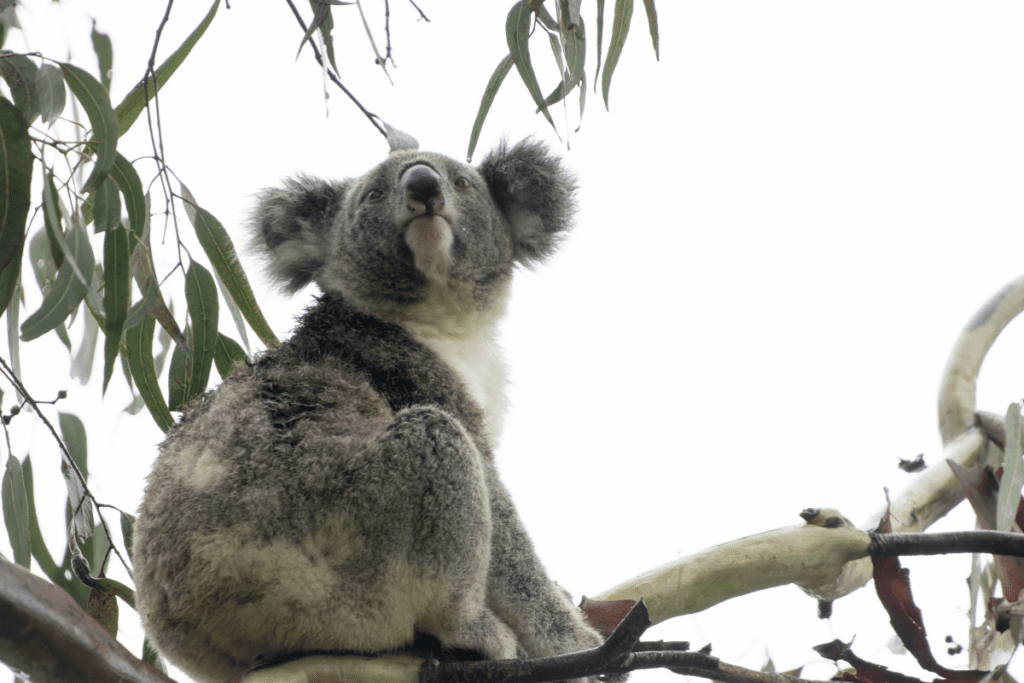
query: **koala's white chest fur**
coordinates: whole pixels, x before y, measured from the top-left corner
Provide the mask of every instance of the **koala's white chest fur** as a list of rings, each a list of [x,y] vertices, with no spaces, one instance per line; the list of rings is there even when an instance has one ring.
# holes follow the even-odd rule
[[[471,395],[484,411],[486,431],[492,447],[497,446],[508,404],[506,393],[508,381],[508,370],[497,340],[499,324],[505,313],[509,292],[507,287],[499,295],[497,302],[485,312],[457,310],[445,296],[431,299],[417,307],[416,314],[399,322],[416,340],[429,348],[454,370]]]

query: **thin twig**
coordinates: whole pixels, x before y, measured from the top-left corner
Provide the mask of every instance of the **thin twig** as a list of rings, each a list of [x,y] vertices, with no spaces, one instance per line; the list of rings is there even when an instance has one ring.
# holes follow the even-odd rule
[[[410,4],[418,11],[422,19],[428,22],[430,22],[429,18],[426,16],[420,7],[416,5],[416,4],[413,0],[409,0]]]
[[[27,391],[24,385],[4,359],[0,356],[0,372],[14,385],[16,389],[32,407],[58,444],[62,453],[80,482],[84,493],[97,509],[97,513],[109,543],[126,569],[131,572],[130,566],[111,540],[113,537],[107,524],[101,512],[96,498],[89,488],[85,477],[75,462],[63,441],[47,418],[40,410],[37,403]],[[12,452],[8,441],[8,451],[10,457],[14,457]]]
[[[348,88],[346,88],[338,77],[324,62],[321,53],[314,43],[310,42],[316,60],[327,73],[331,81],[335,83],[360,110],[370,121],[381,134],[387,137],[387,132],[380,122],[381,120],[377,115],[367,110]],[[304,34],[309,30],[299,12],[291,0],[286,0],[302,30]]]

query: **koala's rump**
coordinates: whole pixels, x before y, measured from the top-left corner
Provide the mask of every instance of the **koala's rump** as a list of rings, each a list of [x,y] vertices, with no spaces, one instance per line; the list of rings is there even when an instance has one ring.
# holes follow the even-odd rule
[[[376,651],[408,644],[423,615],[443,615],[462,581],[447,573],[444,563],[423,563],[431,554],[409,546],[416,543],[416,525],[421,523],[421,501],[401,479],[408,474],[380,454],[380,445],[394,425],[395,414],[367,383],[334,362],[315,365],[247,369],[237,372],[214,393],[198,399],[168,436],[152,473],[140,514],[133,551],[140,612],[148,634],[169,659],[202,680],[223,679],[261,655],[314,649]]]

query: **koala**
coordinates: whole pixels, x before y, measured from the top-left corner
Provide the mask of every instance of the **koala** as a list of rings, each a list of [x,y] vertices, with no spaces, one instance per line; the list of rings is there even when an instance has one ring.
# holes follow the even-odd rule
[[[505,408],[506,372],[496,338],[516,265],[538,262],[551,254],[574,217],[575,178],[540,143],[529,141],[498,147],[475,168],[442,155],[401,148],[364,176],[335,183],[304,176],[261,194],[253,216],[255,239],[267,256],[271,273],[290,293],[314,282],[321,291],[287,342],[235,368],[217,389],[191,402],[160,448],[139,513],[132,552],[138,609],[147,635],[162,655],[199,681],[217,682],[268,659],[305,652],[373,653],[406,650],[425,635],[446,651],[467,651],[485,659],[545,656],[595,647],[603,641],[560,587],[547,577],[496,469],[493,455]]]

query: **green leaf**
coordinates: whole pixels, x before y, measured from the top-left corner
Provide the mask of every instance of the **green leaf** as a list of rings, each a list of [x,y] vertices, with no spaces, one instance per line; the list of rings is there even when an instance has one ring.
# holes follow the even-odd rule
[[[24,55],[5,53],[0,56],[0,73],[7,82],[15,104],[27,123],[31,125],[40,114],[40,110],[36,80],[38,68],[34,62]]]
[[[218,372],[222,379],[226,378],[233,368],[235,363],[243,363],[247,360],[247,356],[244,350],[238,343],[222,334],[219,334],[215,354],[215,361]]]
[[[92,315],[86,315],[84,322],[85,330],[83,336],[83,340],[78,352],[73,356],[70,378],[77,379],[82,386],[88,384],[90,378],[97,344],[99,328],[97,321]],[[102,282],[102,275],[98,281]]]
[[[530,28],[532,21],[532,12],[529,0],[521,0],[511,8],[506,21],[506,36],[511,55],[518,71],[531,96],[554,129],[554,124],[545,104],[533,69],[529,51]]]
[[[610,42],[604,70],[602,77],[602,92],[604,101],[606,105],[606,111],[609,107],[608,96],[612,77],[627,37],[633,9],[633,0],[616,0]]]
[[[93,193],[93,219],[95,226],[94,232],[99,233],[120,225],[121,219],[121,207],[118,187],[112,177],[106,176]]]
[[[656,60],[660,61],[659,44],[659,35],[657,15],[654,0],[643,0],[648,19],[649,29],[654,49],[656,56]]]
[[[35,88],[38,100],[42,123],[47,124],[57,120],[63,112],[66,102],[66,92],[63,77],[60,69],[50,63],[44,63],[39,68],[36,74],[36,83]]]
[[[217,289],[212,275],[200,264],[194,261],[190,265],[185,277],[185,292],[189,315],[191,319],[192,338],[189,342],[191,353],[186,357],[186,361],[183,404],[203,393],[207,386],[214,359],[218,336],[218,326],[219,306]]]
[[[91,501],[88,500],[82,477],[88,478],[87,441],[85,428],[80,418],[75,415],[67,413],[59,413],[58,418],[63,441],[78,471],[68,462],[66,456],[62,456],[61,470],[68,490],[71,513],[71,532],[79,543],[83,543],[92,536],[95,526]],[[80,478],[78,472],[82,473]]]
[[[56,267],[60,267],[64,260],[63,243],[63,229],[61,223],[61,212],[59,208],[59,198],[50,169],[44,169],[44,176],[43,197],[42,201],[44,218],[44,225],[49,246],[50,254]]]
[[[139,176],[130,162],[118,152],[109,174],[124,197],[129,226],[134,234],[141,239],[143,235],[147,211],[145,195]]]
[[[7,309],[7,333],[10,352],[10,361],[11,367],[16,377],[22,377],[20,362],[20,343],[18,335],[18,325],[20,310],[20,303],[22,288],[20,284],[16,283],[14,294],[15,305]],[[19,401],[24,400],[24,396],[18,391],[17,396]]]
[[[185,200],[186,212],[195,229],[199,241],[214,268],[243,315],[257,335],[268,347],[275,347],[280,343],[264,317],[231,240],[223,226],[212,214],[198,206],[198,205],[186,186],[182,185],[182,194]]]
[[[485,118],[502,83],[514,63],[513,57],[510,53],[502,59],[492,75],[487,85],[472,129],[467,156],[467,162],[471,162]]]
[[[186,354],[182,349],[181,345],[176,344],[171,354],[168,376],[168,406],[169,410],[177,412],[182,410],[185,399],[188,379],[186,375]],[[186,341],[191,342],[191,327],[186,327],[185,335]]]
[[[150,100],[159,89],[163,87],[188,56],[192,49],[205,32],[216,14],[221,0],[213,0],[210,10],[201,22],[189,35],[179,48],[155,70],[156,83],[149,73],[128,94],[116,108],[116,119],[121,136],[127,132],[147,105],[147,95]]]
[[[119,611],[115,594],[98,586],[94,586],[90,588],[86,611],[88,615],[100,623],[107,632],[116,639],[117,631]]]
[[[585,35],[584,26],[582,20],[575,28],[562,32],[562,39],[560,47],[556,40],[554,49],[564,48],[566,65],[563,74],[563,79],[556,88],[545,100],[545,105],[550,106],[562,100],[579,84],[584,74],[585,46]]]
[[[1024,464],[1021,451],[1021,404],[1014,402],[1009,405],[1005,418],[1005,428],[1006,438],[1004,450],[1004,471],[1000,480],[997,501],[996,518],[998,531],[1010,531],[1015,520],[1021,498],[1021,491],[1024,484]]]
[[[15,562],[27,568],[31,566],[31,542],[28,501],[25,486],[21,462],[14,456],[10,454],[2,482],[2,503],[4,519],[11,545],[13,549]]]
[[[122,511],[120,513],[120,520],[123,542],[130,557],[132,552],[134,533],[135,517]]]
[[[30,456],[26,456],[22,469],[28,504],[29,520],[32,553],[42,571],[53,581],[57,584],[63,578],[61,570],[54,561],[46,545],[41,533],[35,508],[34,489]]]
[[[175,422],[160,391],[152,352],[153,338],[156,320],[152,315],[145,317],[142,323],[126,331],[126,352],[132,377],[141,396],[158,426],[166,433]]]
[[[106,231],[104,247],[104,259],[105,267],[103,307],[105,315],[104,375],[103,390],[104,395],[111,378],[120,346],[122,334],[127,316],[127,306],[131,284],[129,259],[130,261],[128,231],[120,227]]]
[[[58,271],[57,278],[39,309],[25,320],[21,328],[22,341],[29,341],[37,338],[54,329],[70,315],[84,299],[89,285],[88,281],[83,282],[75,273],[75,263],[80,267],[81,272],[86,273],[91,277],[93,272],[94,258],[87,234],[81,227],[73,227],[66,241],[65,261]]]
[[[118,122],[110,103],[109,96],[105,88],[87,72],[73,64],[62,63],[60,66],[63,72],[65,81],[85,110],[94,131],[88,146],[95,146],[96,154],[93,170],[83,186],[82,190],[87,193],[96,188],[106,176],[114,162],[119,134]]]
[[[20,270],[22,254],[25,240],[27,219],[31,201],[32,158],[27,126],[24,119],[11,102],[0,96],[0,314],[5,310],[11,299]]]
[[[160,293],[158,288],[155,283],[151,283],[143,292],[143,297],[130,308],[127,314],[123,327],[124,330],[131,329],[143,321],[147,315],[151,315],[153,307],[160,301]]]
[[[92,26],[91,38],[94,51],[97,56],[102,85],[109,93],[111,81],[111,73],[113,66],[113,60],[111,40],[107,34],[101,33],[96,30],[96,23],[94,19]]]
[[[604,0],[596,0],[597,10],[597,15],[596,19],[597,27],[597,62],[594,74],[594,91],[597,92],[598,78],[601,70],[603,39],[604,15]]]

